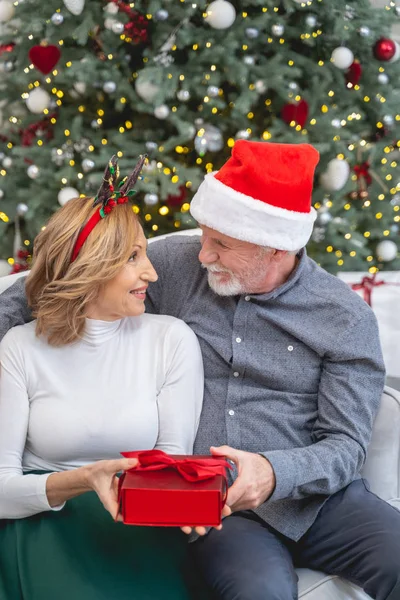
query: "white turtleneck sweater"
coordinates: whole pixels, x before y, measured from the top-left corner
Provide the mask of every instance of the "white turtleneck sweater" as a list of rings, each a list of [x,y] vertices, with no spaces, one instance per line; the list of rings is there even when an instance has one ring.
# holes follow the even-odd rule
[[[11,329],[0,343],[0,518],[21,518],[51,509],[46,497],[46,482],[48,475],[23,474],[32,470],[62,471],[76,468],[98,460],[119,458],[122,451],[158,448],[172,454],[191,454],[201,410],[203,394],[203,369],[200,349],[196,336],[186,324],[174,317],[145,314],[141,316],[110,322],[87,319],[84,338],[76,343],[58,348],[49,346],[44,339],[35,336],[35,322]]]

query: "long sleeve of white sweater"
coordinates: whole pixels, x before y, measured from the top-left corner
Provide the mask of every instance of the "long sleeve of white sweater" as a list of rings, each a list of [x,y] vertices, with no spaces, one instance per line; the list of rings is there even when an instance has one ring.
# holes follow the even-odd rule
[[[0,518],[21,518],[50,509],[46,494],[46,475],[28,474],[31,470],[58,471],[76,468],[101,459],[118,458],[121,451],[158,448],[170,453],[191,454],[201,411],[203,392],[203,369],[200,348],[196,337],[187,325],[171,316],[144,315],[139,317],[110,322],[87,320],[84,338],[75,344],[59,348],[50,347],[44,340],[35,336],[35,322],[9,330],[0,345]]]

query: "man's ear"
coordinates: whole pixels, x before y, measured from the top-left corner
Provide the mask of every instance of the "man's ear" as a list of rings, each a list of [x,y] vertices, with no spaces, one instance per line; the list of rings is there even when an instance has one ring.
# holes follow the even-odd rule
[[[271,255],[271,260],[272,260],[278,263],[280,262],[287,256],[288,252],[284,250],[273,249]]]

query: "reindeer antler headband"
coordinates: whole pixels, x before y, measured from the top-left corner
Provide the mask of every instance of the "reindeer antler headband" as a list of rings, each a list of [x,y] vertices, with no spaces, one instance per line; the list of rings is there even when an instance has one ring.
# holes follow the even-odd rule
[[[119,204],[124,204],[128,202],[130,197],[136,193],[133,187],[137,181],[140,173],[147,158],[147,155],[141,156],[131,174],[118,183],[120,172],[117,158],[114,154],[110,160],[105,170],[102,183],[96,196],[93,206],[101,205],[82,228],[79,234],[72,253],[71,264],[76,259],[84,243],[95,226],[112,211],[115,206]]]

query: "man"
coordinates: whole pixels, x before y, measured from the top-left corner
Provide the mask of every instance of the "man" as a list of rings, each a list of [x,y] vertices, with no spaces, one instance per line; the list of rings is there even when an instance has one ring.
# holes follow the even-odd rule
[[[224,518],[222,531],[211,530],[190,545],[191,553],[211,591],[221,600],[292,600],[297,598],[296,566],[304,566],[341,576],[361,586],[375,600],[400,600],[400,513],[371,493],[360,475],[384,383],[384,369],[375,317],[369,307],[342,282],[325,272],[307,257],[304,247],[310,237],[316,213],[311,206],[312,182],[319,154],[309,145],[286,145],[237,141],[231,157],[217,174],[208,174],[192,201],[191,210],[203,231],[201,243],[196,237],[174,237],[152,243],[148,252],[160,278],[149,290],[148,310],[183,318],[196,332],[202,348],[205,371],[205,399],[194,452],[226,455],[237,466],[227,501],[233,515]],[[28,317],[21,300],[23,285],[18,282],[0,297],[0,321],[7,327]]]

